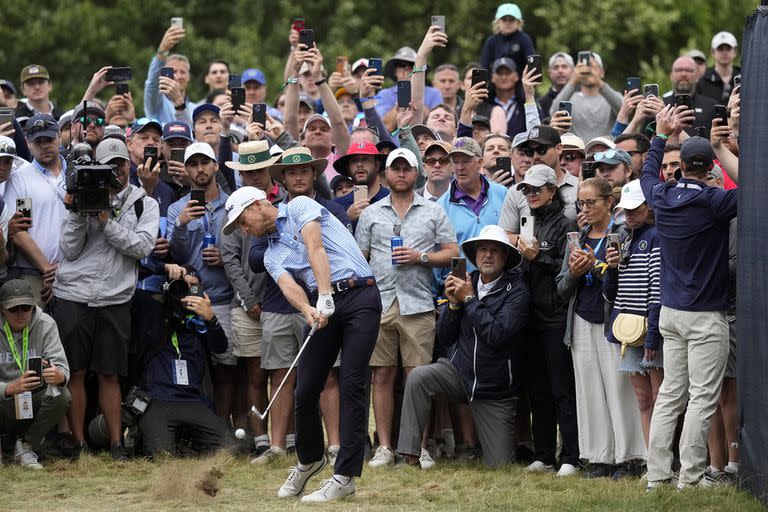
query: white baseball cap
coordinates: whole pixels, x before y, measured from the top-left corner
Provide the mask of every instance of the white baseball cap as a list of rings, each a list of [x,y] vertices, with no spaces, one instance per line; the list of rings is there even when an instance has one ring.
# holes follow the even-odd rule
[[[223,229],[223,233],[227,235],[231,234],[236,228],[236,221],[245,209],[253,203],[257,201],[266,199],[267,197],[264,191],[255,187],[246,186],[238,189],[229,196],[226,202],[225,210],[227,215],[227,222]]]
[[[593,148],[598,145],[604,145],[613,150],[616,146],[612,139],[605,137],[595,137],[588,142],[585,147],[586,153],[591,153]]]
[[[310,124],[316,121],[321,121],[331,127],[331,123],[326,115],[316,113],[309,116],[306,120],[303,128],[302,133],[306,131]]]
[[[622,208],[626,210],[634,210],[647,201],[641,188],[640,179],[637,180],[633,180],[624,185],[621,192],[621,198],[617,206],[618,208]]]
[[[185,165],[189,159],[193,156],[199,154],[206,156],[215,161],[217,160],[216,156],[211,146],[207,143],[200,142],[196,142],[188,146],[185,151],[184,160]]]
[[[721,31],[715,35],[712,39],[711,44],[711,48],[714,49],[718,48],[721,45],[725,44],[734,48],[738,46],[737,40],[735,36],[731,33],[726,31]]]
[[[406,148],[397,148],[388,154],[385,165],[386,168],[390,167],[395,160],[399,158],[405,159],[411,167],[417,167],[418,163],[417,159],[413,152]]]

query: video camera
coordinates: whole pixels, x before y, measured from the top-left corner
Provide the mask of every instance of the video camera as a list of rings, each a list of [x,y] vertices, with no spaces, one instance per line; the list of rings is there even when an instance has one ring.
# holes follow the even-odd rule
[[[67,169],[65,179],[66,193],[73,195],[73,203],[66,208],[88,215],[95,215],[100,212],[111,208],[110,192],[118,192],[123,188],[118,178],[117,166],[106,164],[100,164],[94,161],[93,149],[84,139],[85,134],[83,134],[83,140],[72,145],[67,161]],[[84,101],[83,116],[87,117],[87,105]]]

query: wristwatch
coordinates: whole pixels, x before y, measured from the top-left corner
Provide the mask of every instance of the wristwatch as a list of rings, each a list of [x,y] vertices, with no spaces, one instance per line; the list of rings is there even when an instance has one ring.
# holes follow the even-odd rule
[[[419,255],[419,260],[421,265],[428,265],[429,261],[429,256],[428,254],[424,252]]]
[[[464,304],[468,304],[471,300],[475,298],[475,296],[473,295],[468,295],[464,297],[463,302]]]

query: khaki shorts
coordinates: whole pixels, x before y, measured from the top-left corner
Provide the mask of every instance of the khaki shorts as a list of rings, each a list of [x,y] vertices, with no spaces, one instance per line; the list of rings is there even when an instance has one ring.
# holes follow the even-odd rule
[[[435,336],[435,315],[433,311],[405,316],[401,315],[398,301],[396,298],[392,305],[382,316],[377,342],[369,366],[398,366],[398,348],[401,355],[403,367],[414,367],[431,363]]]
[[[233,354],[233,336],[231,326],[231,306],[228,304],[224,305],[212,305],[212,309],[228,340],[228,345],[226,351],[220,354],[214,353],[211,354],[214,364],[225,366],[237,366],[238,361],[237,357]]]
[[[241,357],[247,357],[258,358],[262,356],[262,327],[261,322],[253,319],[240,307],[233,307],[231,313],[232,345],[232,351],[234,356]]]
[[[288,314],[269,312],[262,312],[263,344],[263,353],[261,363],[261,367],[266,370],[284,369],[289,367],[298,352],[303,337],[303,333],[306,322],[300,313],[292,313]]]

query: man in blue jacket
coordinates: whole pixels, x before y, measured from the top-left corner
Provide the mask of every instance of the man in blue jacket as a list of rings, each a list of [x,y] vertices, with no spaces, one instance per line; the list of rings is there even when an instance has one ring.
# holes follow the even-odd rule
[[[708,483],[703,477],[707,462],[707,440],[711,419],[716,409],[729,351],[729,328],[726,316],[729,283],[728,268],[729,226],[737,211],[736,190],[724,191],[706,184],[707,173],[713,166],[714,152],[708,140],[696,136],[686,140],[681,147],[681,168],[683,176],[676,185],[659,182],[659,172],[667,139],[691,124],[694,119],[693,111],[667,106],[657,116],[657,135],[653,139],[644,164],[641,183],[647,203],[653,209],[663,258],[661,265],[661,308],[659,328],[664,340],[665,377],[658,395],[651,423],[648,456],[648,490],[671,481],[672,445],[679,415],[686,412],[680,440],[680,471],[678,489]]]
[[[182,278],[187,284],[189,295],[177,296],[178,291],[170,289],[165,295],[164,314],[162,325],[153,337],[153,354],[147,359],[143,374],[142,385],[152,400],[139,422],[146,453],[151,456],[161,452],[175,453],[178,432],[182,429],[190,432],[194,449],[201,451],[211,451],[223,447],[233,447],[235,442],[225,419],[213,413],[203,398],[202,387],[209,352],[224,353],[228,346],[227,338],[214,313],[208,296],[197,296],[189,285],[200,286],[197,276],[188,274]],[[177,286],[180,281],[171,282]]]
[[[519,368],[521,357],[522,332],[527,323],[530,295],[522,277],[520,254],[509,242],[504,230],[497,225],[488,225],[481,230],[479,236],[465,241],[462,248],[468,259],[478,270],[464,276],[447,276],[445,292],[450,304],[441,315],[437,325],[437,344],[452,348],[450,358],[440,358],[436,363],[414,368],[407,381],[403,401],[398,449],[409,463],[418,464],[422,435],[429,419],[432,397],[440,395],[453,402],[469,402],[486,466],[495,467],[515,461],[515,422]]]

